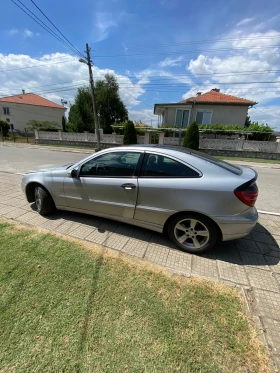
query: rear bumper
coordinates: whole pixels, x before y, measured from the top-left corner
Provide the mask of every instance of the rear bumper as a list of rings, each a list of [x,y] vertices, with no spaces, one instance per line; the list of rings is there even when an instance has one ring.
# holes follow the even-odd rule
[[[212,219],[217,223],[221,230],[222,234],[222,241],[232,240],[244,237],[244,236],[248,235],[253,228],[256,224],[258,220],[258,213],[255,207],[252,207],[239,214],[231,216],[212,216]]]

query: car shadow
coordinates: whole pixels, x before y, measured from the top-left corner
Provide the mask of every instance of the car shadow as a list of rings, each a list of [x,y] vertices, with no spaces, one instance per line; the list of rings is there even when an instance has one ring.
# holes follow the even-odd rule
[[[279,244],[270,232],[261,224],[258,222],[250,234],[241,239],[221,242],[208,252],[199,256],[213,260],[217,260],[233,264],[260,267],[265,267],[274,266],[278,264],[280,260],[280,249]],[[138,240],[139,244],[153,244],[174,250],[182,251],[164,234],[151,231],[147,229],[137,227],[127,224],[118,222],[113,220],[85,214],[65,211],[57,211],[46,217],[46,221],[57,221],[62,223],[66,222],[79,223],[82,228],[89,227],[92,231],[96,230],[100,233],[107,237],[109,233],[116,233],[128,239]],[[37,211],[34,202],[31,206],[32,210]],[[87,240],[87,235],[78,238]],[[106,240],[101,245],[107,246]],[[71,230],[66,234],[72,235]],[[115,248],[113,244],[110,248]]]
[[[274,266],[278,264],[280,260],[280,249],[279,244],[274,237],[272,233],[261,224],[258,222],[249,235],[237,240],[221,242],[213,248],[212,252],[205,255],[210,258],[234,264],[258,267],[265,267]]]

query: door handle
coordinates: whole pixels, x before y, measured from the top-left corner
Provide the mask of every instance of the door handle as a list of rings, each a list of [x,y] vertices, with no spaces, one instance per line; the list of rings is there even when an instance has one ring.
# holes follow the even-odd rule
[[[135,188],[136,187],[135,184],[129,183],[121,185],[121,187],[127,190],[131,190]]]

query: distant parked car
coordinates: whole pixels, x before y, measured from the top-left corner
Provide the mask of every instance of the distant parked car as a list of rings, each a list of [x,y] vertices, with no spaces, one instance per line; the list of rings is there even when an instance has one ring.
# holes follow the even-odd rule
[[[258,189],[256,184],[257,174],[252,168],[233,165],[196,151],[166,146],[135,146],[112,148],[96,153],[75,164],[72,163],[48,168],[23,175],[22,188],[29,202],[35,202],[38,212],[43,215],[50,213],[55,209],[81,212],[108,218],[150,229],[159,232],[167,232],[170,238],[182,249],[189,252],[200,253],[210,249],[220,240],[226,241],[246,236],[256,224],[258,217],[257,211],[254,205],[258,195]]]

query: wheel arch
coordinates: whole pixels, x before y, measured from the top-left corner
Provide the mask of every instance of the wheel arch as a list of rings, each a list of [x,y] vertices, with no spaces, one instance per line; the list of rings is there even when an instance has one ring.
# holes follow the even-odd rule
[[[206,215],[195,211],[191,211],[185,210],[187,211],[182,211],[175,213],[168,217],[168,218],[164,224],[163,231],[164,234],[167,234],[168,229],[168,225],[172,218],[173,219],[175,217],[179,217],[189,213],[190,214],[195,215],[199,217],[203,217],[203,218],[207,219],[213,223],[216,228],[218,234],[218,238],[221,242],[223,238],[223,235],[220,227],[219,226],[213,219]]]
[[[46,191],[51,198],[52,198],[53,202],[54,202],[53,198],[50,193],[46,188],[45,186],[38,182],[31,182],[27,184],[25,191],[28,202],[34,202],[35,200],[35,190],[36,186],[39,186]]]

